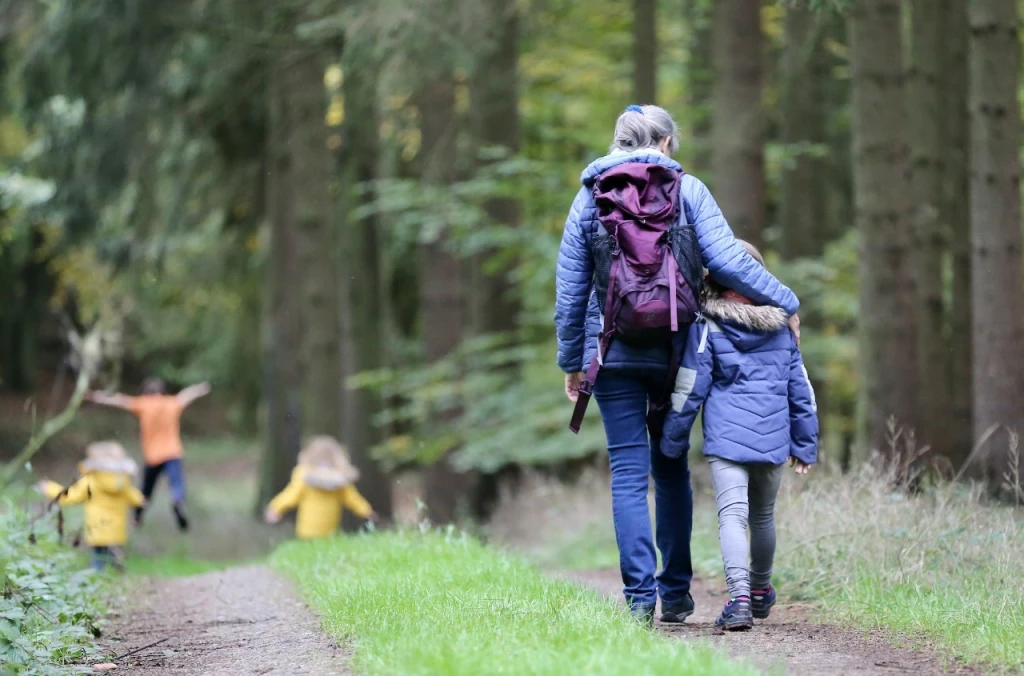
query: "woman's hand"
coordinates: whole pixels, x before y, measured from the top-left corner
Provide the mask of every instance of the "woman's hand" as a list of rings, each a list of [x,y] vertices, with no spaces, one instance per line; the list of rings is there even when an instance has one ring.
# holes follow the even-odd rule
[[[801,475],[807,475],[810,469],[810,465],[806,464],[794,457],[789,457],[789,466],[795,468],[796,474]]]
[[[264,513],[264,519],[266,523],[271,525],[279,523],[281,520],[281,515],[268,507]]]
[[[798,313],[789,317],[788,325],[797,342],[798,349],[801,347],[800,342],[800,321]]]
[[[580,384],[582,383],[585,373],[579,372],[565,374],[565,392],[570,401],[574,403],[578,400]]]

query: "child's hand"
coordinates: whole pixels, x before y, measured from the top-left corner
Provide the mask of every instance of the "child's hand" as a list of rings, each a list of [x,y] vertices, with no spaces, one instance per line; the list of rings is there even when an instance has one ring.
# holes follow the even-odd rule
[[[46,494],[46,490],[48,486],[48,482],[45,480],[40,480],[34,484],[35,490],[44,495]]]
[[[810,465],[804,463],[798,459],[794,457],[789,457],[789,466],[794,467],[796,474],[801,475],[807,475],[810,469]]]
[[[366,518],[366,520],[373,524],[376,528],[382,524],[382,520],[380,516],[375,512],[371,512]]]
[[[272,510],[268,507],[265,511],[264,515],[264,519],[267,524],[271,525],[276,524],[280,522],[282,518],[280,514]]]

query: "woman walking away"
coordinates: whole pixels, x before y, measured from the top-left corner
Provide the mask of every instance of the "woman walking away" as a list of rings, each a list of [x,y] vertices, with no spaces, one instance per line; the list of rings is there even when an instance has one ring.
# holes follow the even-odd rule
[[[182,462],[183,446],[180,434],[180,419],[185,409],[193,402],[209,393],[212,389],[206,382],[184,388],[176,395],[166,395],[163,381],[158,378],[148,378],[143,384],[143,395],[135,397],[97,392],[91,392],[86,395],[86,400],[97,404],[119,408],[131,412],[139,418],[142,451],[145,464],[142,486],[142,492],[147,501],[151,498],[156,482],[161,474],[166,472],[171,491],[172,509],[180,531],[187,531],[189,524],[184,511],[185,493],[185,482]],[[137,524],[141,522],[144,509],[141,505],[136,509],[135,520]]]
[[[658,595],[662,602],[662,622],[683,622],[692,612],[690,546],[692,499],[686,455],[670,458],[659,452],[659,416],[671,391],[673,354],[678,358],[687,325],[694,320],[702,264],[716,280],[759,303],[775,306],[794,316],[799,306],[795,295],[753,260],[736,240],[707,187],[668,156],[678,149],[678,129],[668,112],[658,106],[630,106],[617,119],[610,154],[591,163],[582,173],[582,185],[568,215],[558,258],[555,319],[558,343],[558,364],[564,373],[567,397],[578,404],[572,427],[577,428],[592,387],[603,419],[609,450],[614,521],[625,597],[635,618],[651,624]],[[658,577],[647,498],[649,476],[654,475],[657,542],[664,568]]]
[[[40,481],[37,485],[38,490],[51,500],[58,498],[61,505],[85,504],[84,536],[86,543],[92,547],[92,565],[95,570],[103,570],[109,563],[118,569],[123,569],[123,547],[127,539],[128,510],[132,507],[142,507],[145,503],[144,497],[132,484],[132,479],[137,470],[137,464],[126,455],[123,447],[118,442],[95,442],[86,447],[86,458],[79,466],[81,476],[66,490],[60,485],[51,481]]]
[[[371,506],[356,489],[355,484],[359,477],[359,472],[351,463],[348,452],[332,437],[320,436],[312,439],[299,455],[298,462],[287,487],[271,501],[265,512],[265,521],[270,524],[278,523],[285,512],[297,509],[296,535],[300,539],[312,539],[332,536],[338,531],[343,510],[347,508],[360,518],[376,522],[377,518]]]
[[[817,455],[818,425],[814,396],[796,340],[786,326],[787,316],[778,308],[756,305],[738,293],[711,281],[706,288],[702,321],[692,325],[665,425],[662,452],[669,457],[685,457],[689,449],[689,434],[699,409],[703,404],[704,455],[709,458],[713,487],[719,513],[720,543],[730,598],[714,625],[724,630],[751,629],[754,618],[767,618],[777,596],[770,582],[776,543],[774,508],[783,465],[788,460],[798,474],[806,474]],[[744,242],[748,252],[762,265],[763,260],[755,248]]]

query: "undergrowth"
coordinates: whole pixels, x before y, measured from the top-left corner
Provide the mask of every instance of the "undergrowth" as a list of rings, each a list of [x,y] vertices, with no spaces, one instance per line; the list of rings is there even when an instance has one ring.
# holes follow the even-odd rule
[[[285,544],[272,558],[274,565],[294,578],[303,593],[324,618],[325,629],[354,648],[354,667],[363,674],[614,674],[629,673],[682,675],[715,673],[746,674],[754,671],[705,645],[672,640],[641,628],[621,607],[574,583],[552,579],[523,562],[462,535],[404,531]]]
[[[81,558],[58,542],[52,523],[32,525],[29,515],[9,501],[0,506],[0,568],[3,572],[0,581],[0,673],[48,675],[74,673],[92,673],[85,665],[96,652],[95,640],[99,635],[102,613],[101,578],[86,568]]]

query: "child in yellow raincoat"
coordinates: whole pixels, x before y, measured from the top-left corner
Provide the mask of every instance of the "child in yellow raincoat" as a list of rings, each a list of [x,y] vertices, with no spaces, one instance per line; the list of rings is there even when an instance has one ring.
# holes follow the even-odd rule
[[[126,455],[124,449],[119,443],[107,441],[90,444],[86,449],[86,458],[79,466],[82,476],[73,483],[63,496],[64,487],[52,481],[41,481],[37,486],[42,493],[51,500],[61,495],[59,503],[65,505],[84,503],[85,522],[84,535],[86,543],[92,547],[92,567],[100,571],[110,563],[120,568],[123,558],[122,548],[127,539],[129,508],[144,506],[145,502],[143,495],[132,485],[132,479],[138,469],[136,463]]]
[[[372,507],[357,490],[354,485],[360,474],[352,464],[346,450],[333,437],[319,436],[312,439],[300,453],[288,486],[270,502],[265,513],[265,520],[271,524],[278,523],[284,513],[297,508],[296,536],[301,539],[311,539],[328,537],[336,533],[339,527],[343,510],[347,508],[360,518],[374,521],[378,520]]]

